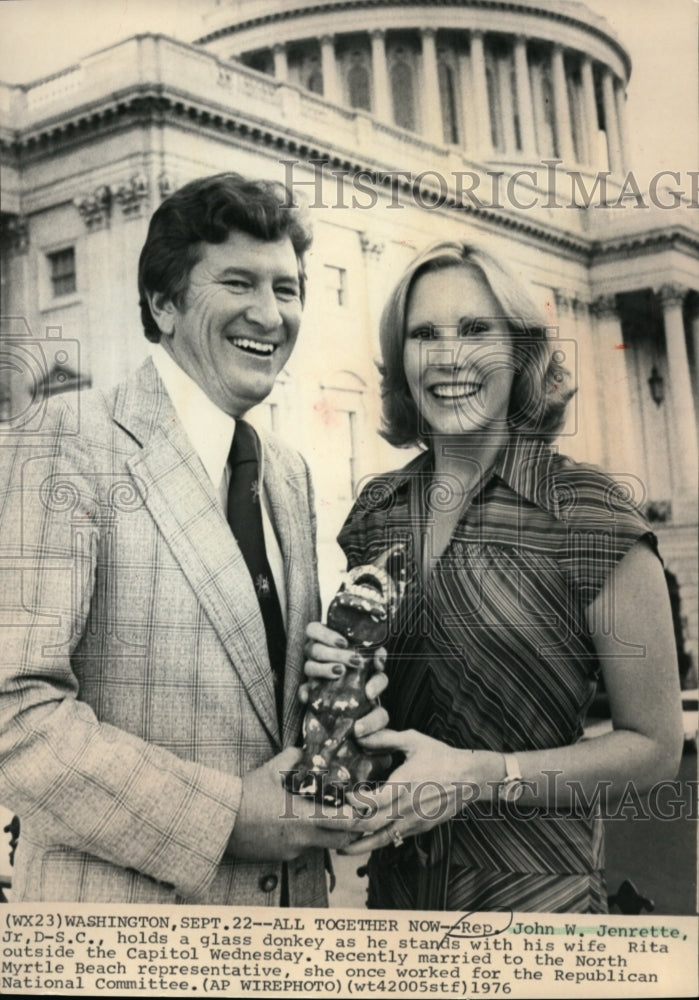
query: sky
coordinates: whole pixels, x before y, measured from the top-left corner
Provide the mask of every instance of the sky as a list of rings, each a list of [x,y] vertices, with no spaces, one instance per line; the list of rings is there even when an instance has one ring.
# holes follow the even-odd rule
[[[662,169],[685,171],[699,167],[699,58],[698,54],[699,0],[586,0],[587,6],[605,18],[630,53],[633,66],[627,105],[633,170],[641,182]],[[90,53],[140,31],[156,31],[190,42],[202,32],[201,12],[209,8],[212,0],[0,0],[0,79],[8,83],[25,82],[48,75]]]

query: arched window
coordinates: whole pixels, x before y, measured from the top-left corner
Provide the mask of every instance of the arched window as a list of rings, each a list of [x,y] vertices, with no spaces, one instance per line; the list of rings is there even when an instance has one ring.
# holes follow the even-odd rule
[[[411,67],[402,58],[398,58],[391,67],[390,75],[394,114],[394,121],[398,126],[407,130],[416,131],[415,99],[414,95],[413,72]]]
[[[243,55],[241,61],[249,67],[256,70],[270,75],[274,75],[274,63],[272,54],[269,49],[267,49]]]
[[[369,72],[363,62],[361,53],[353,53],[352,62],[347,75],[347,79],[350,107],[371,111],[371,97]]]
[[[442,59],[438,63],[438,70],[440,101],[442,117],[444,143],[457,144],[459,139],[455,77],[453,67],[446,61]]]
[[[289,82],[299,86],[310,92],[323,95],[323,78],[319,48],[313,43],[305,44],[290,46],[287,54],[288,64]]]

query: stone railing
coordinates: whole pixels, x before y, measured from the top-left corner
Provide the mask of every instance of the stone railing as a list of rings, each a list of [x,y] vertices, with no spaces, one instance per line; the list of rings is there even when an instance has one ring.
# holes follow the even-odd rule
[[[26,87],[26,100],[28,109],[42,109],[66,97],[70,100],[74,100],[74,95],[84,87],[85,79],[84,69],[82,65],[75,65]]]

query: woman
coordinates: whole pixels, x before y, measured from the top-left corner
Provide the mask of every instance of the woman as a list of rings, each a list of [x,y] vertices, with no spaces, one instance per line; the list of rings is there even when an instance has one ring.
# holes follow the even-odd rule
[[[390,297],[381,322],[384,435],[394,445],[421,445],[422,453],[401,471],[375,479],[359,497],[338,538],[351,567],[377,559],[390,543],[403,542],[409,565],[407,589],[388,649],[386,706],[392,728],[368,737],[364,745],[378,751],[392,750],[401,762],[385,786],[363,799],[377,809],[376,831],[344,852],[355,856],[370,850],[369,906],[378,908],[606,912],[601,807],[613,805],[632,784],[639,793],[677,770],[681,745],[679,681],[669,602],[655,539],[642,517],[607,475],[564,458],[549,443],[562,425],[571,391],[558,353],[546,342],[545,324],[525,289],[490,254],[472,245],[440,242],[411,263]],[[309,627],[307,674],[327,676],[344,655],[332,649],[333,635],[317,623]],[[583,723],[601,674],[611,707],[613,732],[584,740]]]

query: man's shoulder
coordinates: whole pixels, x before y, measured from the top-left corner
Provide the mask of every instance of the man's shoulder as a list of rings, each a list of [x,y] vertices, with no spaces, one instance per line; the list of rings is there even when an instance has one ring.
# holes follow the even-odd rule
[[[26,420],[15,421],[4,430],[0,457],[8,458],[12,453],[30,456],[35,453],[49,456],[58,454],[66,450],[80,451],[86,442],[88,436],[95,435],[106,411],[106,404],[102,394],[97,390],[81,390],[77,392],[70,392],[53,395],[33,408]]]
[[[106,387],[97,387],[82,391],[79,395],[71,394],[51,400],[48,407],[55,426],[60,429],[63,419],[62,413],[69,413],[73,416],[72,423],[78,434],[85,442],[102,440],[106,435],[111,437],[114,433],[119,401],[127,392],[142,402],[133,408],[140,410],[148,394],[141,387],[138,372],[133,372],[119,383]]]
[[[155,404],[149,404],[149,397],[154,395],[143,375],[142,369],[138,369],[119,383],[107,388],[97,387],[53,395],[34,406],[25,420],[7,428],[2,441],[3,451],[36,452],[47,454],[91,452],[95,449],[100,450],[109,443],[114,447],[116,438],[123,435],[119,411],[128,409],[141,424],[146,419],[143,415],[155,410]]]
[[[273,462],[280,469],[287,468],[305,476],[308,472],[308,463],[301,453],[278,435],[268,430],[255,428],[267,461]]]

